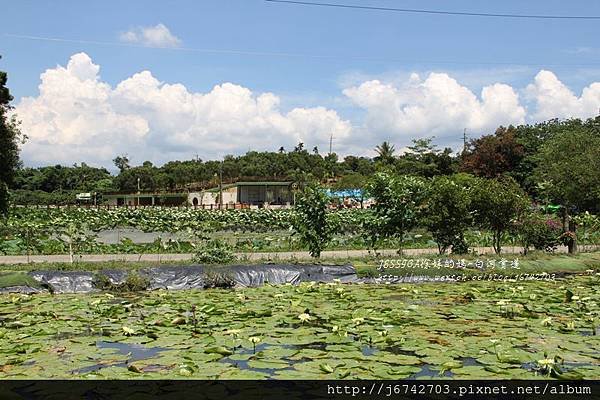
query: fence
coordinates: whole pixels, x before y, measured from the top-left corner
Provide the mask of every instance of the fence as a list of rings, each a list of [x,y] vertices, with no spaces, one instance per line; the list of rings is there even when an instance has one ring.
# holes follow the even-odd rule
[[[138,205],[131,205],[125,204],[121,205],[97,204],[99,205],[85,204],[46,205],[15,205],[15,207],[23,208],[44,209],[85,209],[108,210],[121,208],[130,209],[191,209],[218,210],[230,210],[253,209],[263,208],[274,209],[280,209],[291,208],[291,206],[273,205],[260,206],[243,203],[227,203],[220,206],[219,204],[203,204],[194,205],[187,203],[179,205],[166,206]]]

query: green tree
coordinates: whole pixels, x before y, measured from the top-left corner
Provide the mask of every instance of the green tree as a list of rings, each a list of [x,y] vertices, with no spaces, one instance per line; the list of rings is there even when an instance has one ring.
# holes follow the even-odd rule
[[[360,174],[356,173],[350,173],[343,176],[333,185],[333,189],[338,190],[344,190],[361,189],[365,188],[368,181],[366,177]]]
[[[562,132],[553,136],[541,146],[537,159],[538,163],[535,173],[539,190],[550,200],[564,206],[564,219],[568,224],[571,239],[566,241],[571,254],[576,250],[576,225],[570,218],[570,214],[576,214],[583,211],[600,211],[600,117],[596,118],[598,130],[589,129],[581,125],[569,131]]]
[[[437,146],[433,143],[433,139],[436,137],[428,137],[426,138],[412,139],[413,145],[408,147],[408,149],[419,158],[423,157],[427,154],[431,153],[436,154],[440,152],[437,150]]]
[[[13,183],[16,172],[20,165],[19,152],[19,143],[25,138],[21,133],[18,127],[18,122],[15,116],[9,116],[9,112],[12,108],[10,104],[13,98],[9,90],[6,86],[7,80],[7,76],[6,72],[0,71],[0,214],[7,216],[9,205],[9,188]]]
[[[501,243],[503,234],[514,228],[517,221],[527,210],[530,204],[527,194],[523,191],[515,180],[510,177],[503,177],[496,179],[478,179],[472,190],[471,201],[471,207],[474,214],[474,222],[482,228],[490,230],[493,236],[493,246],[494,250],[498,255],[501,251]]]
[[[372,218],[368,219],[365,228],[370,243],[373,249],[382,238],[397,238],[400,242],[399,254],[402,252],[402,243],[405,233],[416,227],[426,188],[425,183],[421,178],[410,176],[396,176],[383,172],[378,172],[367,186],[367,191],[376,202],[371,208]]]
[[[544,187],[544,191],[551,200],[570,208],[575,208],[579,211],[600,211],[600,133],[590,132],[582,128],[559,134],[551,138],[542,146],[538,155],[538,165],[535,171],[536,178]],[[597,120],[600,128],[600,116]]]
[[[372,160],[368,158],[364,157],[359,157],[350,155],[345,157],[342,163],[342,168],[344,169],[344,173],[356,173],[360,174],[364,176],[369,176],[375,172],[374,164]]]
[[[129,163],[130,161],[127,155],[120,155],[122,156],[117,156],[113,161],[114,165],[118,168],[120,172],[123,172],[131,167]]]
[[[395,150],[395,146],[386,141],[385,141],[380,145],[376,146],[375,150],[378,155],[374,160],[380,162],[386,165],[390,165],[394,163],[395,158],[394,156]]]
[[[471,185],[464,185],[464,180],[454,179],[451,177],[442,176],[434,178],[430,181],[425,202],[425,208],[423,212],[423,223],[432,234],[438,246],[439,254],[445,253],[447,249],[451,247],[453,253],[463,254],[468,252],[468,245],[465,241],[464,234],[471,224],[472,220],[470,209],[470,195]]]
[[[145,165],[129,168],[120,173],[115,179],[116,186],[122,191],[127,191],[131,192],[136,191],[139,189],[143,191],[151,191],[159,189],[157,182],[159,176],[158,169],[145,162]]]
[[[427,177],[432,177],[438,175],[449,175],[453,173],[455,169],[456,158],[452,156],[452,149],[446,148],[442,151],[438,150],[433,143],[434,137],[429,138],[413,139],[413,145],[408,147],[409,151],[399,157],[396,163],[396,170],[397,174],[416,175]]]
[[[320,258],[321,252],[331,240],[338,229],[338,225],[334,221],[327,212],[327,207],[329,203],[329,199],[324,190],[318,184],[307,184],[296,198],[296,202],[294,211],[293,228],[296,234],[298,234],[303,245],[307,246],[312,257]]]

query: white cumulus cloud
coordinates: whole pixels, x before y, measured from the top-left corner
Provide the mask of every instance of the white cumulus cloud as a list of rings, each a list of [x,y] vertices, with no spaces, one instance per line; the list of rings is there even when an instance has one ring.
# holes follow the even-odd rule
[[[308,144],[325,146],[331,133],[340,138],[349,137],[351,130],[350,123],[340,118],[335,111],[322,108],[296,108],[286,112],[279,110],[280,98],[272,93],[255,94],[250,89],[231,83],[217,85],[207,93],[190,92],[184,85],[161,82],[148,71],[137,73],[113,87],[100,79],[99,69],[85,53],[72,55],[66,67],[59,66],[42,73],[38,97],[24,97],[15,109],[22,122],[21,130],[29,136],[29,141],[24,145],[22,154],[26,162],[34,164],[86,162],[108,166],[115,155],[128,153],[136,163],[147,159],[157,162],[178,158],[187,158],[196,153],[204,157],[215,157],[230,153],[242,153],[250,149],[275,150],[282,145],[288,148],[302,141]]]
[[[179,47],[182,43],[180,39],[176,36],[163,24],[160,23],[155,26],[143,27],[138,27],[120,34],[119,39],[124,42],[138,44],[151,47]]]
[[[558,78],[553,72],[542,70],[534,77],[534,82],[527,86],[526,91],[527,97],[537,105],[532,117],[537,120],[545,120],[553,118],[586,118],[597,115],[600,105],[600,82],[595,82],[584,88],[580,97],[574,93],[563,83]]]
[[[396,137],[416,137],[434,135],[440,137],[450,134],[456,135],[464,128],[476,131],[490,131],[502,124],[517,124],[525,122],[526,110],[520,103],[518,93],[510,86],[497,83],[483,88],[480,97],[445,73],[430,73],[425,80],[417,74],[413,74],[404,82],[399,84],[385,83],[378,80],[371,80],[344,90],[344,94],[356,105],[366,111],[365,129],[377,138],[392,135]]]
[[[127,153],[135,163],[150,160],[158,163],[175,159],[188,159],[197,154],[204,159],[221,157],[227,154],[240,154],[250,150],[275,150],[282,146],[288,149],[303,141],[307,148],[327,149],[332,134],[336,152],[342,156],[348,154],[371,154],[374,146],[388,139],[399,149],[410,144],[412,138],[436,136],[436,144],[459,148],[463,128],[467,128],[470,137],[492,133],[500,125],[540,122],[552,118],[588,118],[596,115],[600,106],[600,82],[591,83],[577,95],[550,71],[540,71],[525,88],[515,88],[503,83],[489,84],[476,92],[445,73],[409,74],[402,80],[385,81],[371,78],[347,87],[343,92],[352,107],[344,109],[351,114],[353,123],[341,117],[336,110],[319,106],[282,109],[280,97],[273,93],[255,93],[251,89],[229,82],[219,83],[207,92],[193,92],[182,84],[162,82],[149,71],[140,71],[113,86],[101,80],[100,69],[85,52],[72,55],[66,66],[49,69],[42,73],[38,96],[22,98],[16,108],[22,131],[30,138],[23,148],[22,156],[27,164],[40,165],[52,163],[69,164],[82,161],[108,166],[116,155]]]
[[[357,130],[361,132],[360,142],[378,143],[382,140],[389,140],[402,145],[417,137],[436,136],[439,144],[459,147],[462,130],[466,127],[471,137],[493,133],[498,126],[503,125],[541,122],[552,118],[588,118],[598,115],[600,104],[600,82],[594,82],[585,87],[579,96],[566,86],[553,72],[542,70],[534,78],[532,83],[521,89],[502,83],[489,84],[476,93],[445,73],[430,73],[424,78],[414,73],[402,80],[387,80],[369,79],[346,88],[343,93],[353,104],[365,112],[365,119]]]

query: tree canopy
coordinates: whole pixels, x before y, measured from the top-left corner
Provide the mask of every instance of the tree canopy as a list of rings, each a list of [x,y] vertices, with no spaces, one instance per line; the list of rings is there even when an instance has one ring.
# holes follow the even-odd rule
[[[579,124],[571,129],[560,132],[554,135],[540,146],[535,173],[536,180],[539,184],[538,189],[547,196],[549,200],[567,207],[576,212],[584,210],[595,211],[600,211],[600,116],[594,120],[597,125],[589,124]]]
[[[9,203],[9,188],[13,183],[16,172],[20,165],[19,154],[19,142],[24,138],[19,130],[18,123],[15,116],[10,116],[9,112],[12,108],[10,104],[13,98],[7,86],[7,76],[6,72],[0,71],[0,167],[0,214],[6,215]]]
[[[600,118],[584,120],[553,120],[538,124],[500,127],[493,133],[471,141],[462,156],[452,152],[450,148],[438,149],[432,137],[414,139],[404,152],[397,152],[395,144],[386,140],[375,148],[377,155],[373,158],[351,154],[341,158],[335,153],[325,154],[300,142],[289,151],[282,146],[274,147],[275,151],[250,151],[240,156],[229,155],[220,160],[204,160],[198,159],[170,161],[161,166],[141,160],[134,164],[127,155],[117,155],[113,161],[117,171],[113,173],[106,169],[81,163],[70,166],[48,166],[36,168],[17,168],[13,179],[5,180],[18,202],[43,203],[47,201],[74,202],[74,192],[88,191],[105,192],[114,191],[133,192],[138,190],[147,191],[175,191],[198,190],[218,186],[222,174],[224,184],[239,181],[294,181],[300,184],[317,181],[335,190],[363,188],[367,179],[379,172],[428,178],[454,175],[458,170],[488,179],[511,176],[535,201],[567,203],[584,211],[598,211],[598,193],[597,139],[600,135]],[[6,145],[5,160],[18,160],[17,142],[13,141],[13,145]],[[3,129],[10,128],[14,138],[19,137],[16,124],[8,120]],[[8,90],[4,89],[4,117],[7,109]],[[11,168],[2,168],[8,174]]]

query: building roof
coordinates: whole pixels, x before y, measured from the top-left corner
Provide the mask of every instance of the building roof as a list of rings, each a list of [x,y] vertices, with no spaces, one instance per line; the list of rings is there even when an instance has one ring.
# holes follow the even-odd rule
[[[223,185],[222,188],[224,190],[240,186],[289,186],[293,183],[290,181],[258,181],[254,182],[248,181],[243,182],[237,182],[230,184]],[[212,192],[219,191],[220,189],[218,186],[216,187],[205,190],[207,192]]]
[[[290,181],[259,181],[255,182],[237,182],[231,185],[236,186],[288,186],[292,184],[292,182]]]
[[[187,193],[180,193],[132,193],[110,194],[106,194],[102,196],[105,198],[150,198],[154,197],[161,198],[166,198],[170,197],[179,198],[187,197]]]
[[[360,198],[364,197],[364,194],[363,190],[359,189],[351,189],[341,190],[335,191],[330,189],[326,189],[326,193],[329,197],[348,198]]]

